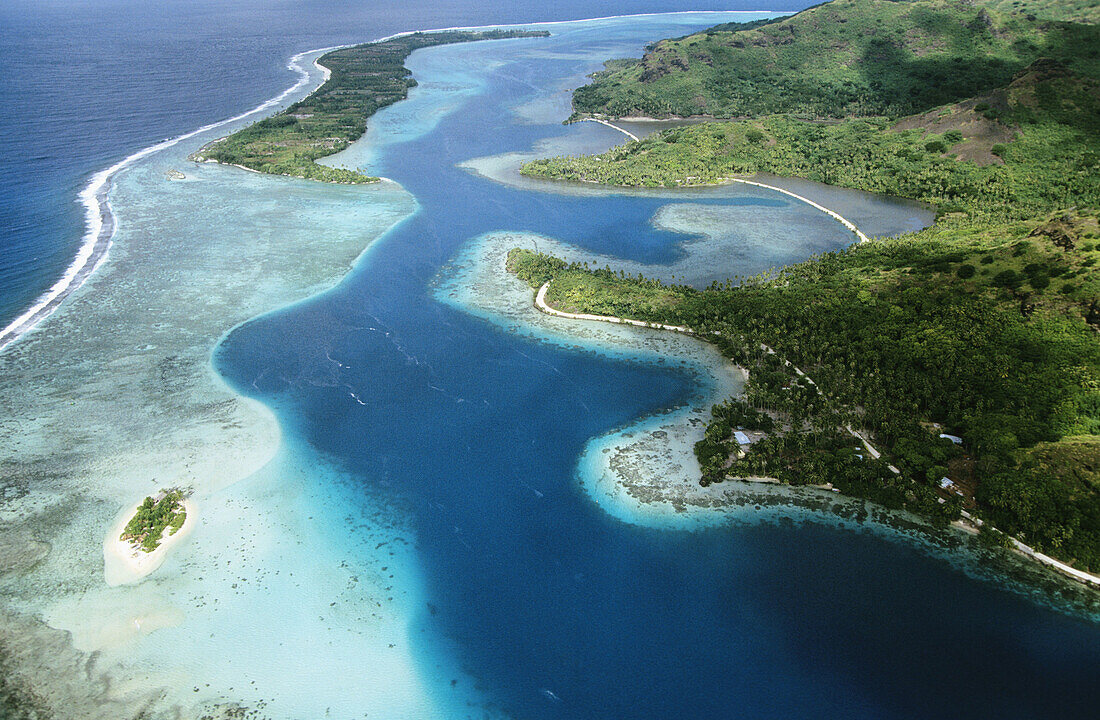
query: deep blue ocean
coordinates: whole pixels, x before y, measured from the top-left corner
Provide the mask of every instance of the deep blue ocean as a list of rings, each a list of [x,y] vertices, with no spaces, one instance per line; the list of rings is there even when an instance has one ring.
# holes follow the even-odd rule
[[[6,0],[0,4],[0,56],[6,75],[0,86],[0,129],[4,150],[0,155],[0,249],[0,328],[6,325],[52,284],[69,264],[82,236],[83,213],[76,196],[92,174],[149,145],[252,108],[286,88],[296,78],[285,66],[290,55],[309,49],[369,40],[409,29],[576,19],[611,15],[685,10],[798,9],[813,4],[800,0],[551,0],[543,3],[526,0],[162,0]]]
[[[429,603],[416,623],[426,637],[447,639],[447,650],[496,708],[523,718],[1092,718],[1100,696],[1100,630],[1096,625],[1055,612],[904,545],[815,523],[683,531],[637,527],[613,519],[575,487],[576,460],[587,440],[650,412],[674,405],[689,393],[692,375],[522,339],[433,299],[431,285],[465,242],[498,228],[539,233],[591,250],[649,263],[670,262],[679,250],[674,236],[644,227],[665,200],[622,196],[579,198],[503,187],[454,166],[469,158],[525,148],[548,133],[546,125],[513,123],[499,110],[522,101],[543,66],[527,65],[491,77],[492,86],[427,133],[386,151],[371,171],[395,179],[417,198],[422,210],[386,236],[336,290],[246,323],[232,332],[216,353],[215,366],[235,387],[273,406],[288,437],[409,508]],[[763,2],[263,2],[17,2],[0,7],[0,57],[8,72],[0,91],[3,262],[0,266],[0,322],[9,319],[41,293],[65,267],[84,230],[76,195],[92,173],[144,146],[253,107],[292,83],[285,59],[304,49],[369,39],[409,28],[551,20],[682,9],[797,9],[798,4]],[[325,388],[303,381],[320,356],[341,360],[343,386]],[[422,648],[425,666],[441,649]]]

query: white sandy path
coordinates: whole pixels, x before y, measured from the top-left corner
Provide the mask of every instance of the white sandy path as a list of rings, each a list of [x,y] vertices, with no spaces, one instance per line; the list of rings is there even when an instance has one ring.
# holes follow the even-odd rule
[[[870,238],[865,234],[853,223],[838,213],[806,197],[780,187],[756,181],[733,177],[725,177],[719,183],[738,183],[763,188],[784,194],[808,205],[828,215],[841,224],[855,235],[860,243],[870,242]],[[584,120],[599,123],[616,130],[626,135],[636,142],[640,140],[636,135],[606,120],[598,118],[585,118]]]
[[[598,321],[632,325],[640,327],[660,329],[689,334],[697,334],[688,327],[653,323],[611,316],[582,313],[570,313],[557,310],[549,306],[545,300],[550,282],[545,282],[536,293],[535,304],[539,310],[550,315],[572,319]],[[1100,577],[1074,568],[1044,554],[1038,552],[1015,538],[1008,536],[1016,551],[1084,583],[1100,587]],[[860,440],[875,459],[882,454],[871,445],[867,439],[850,427],[846,427],[849,433]],[[972,524],[973,528],[968,528],[960,522],[961,528],[977,530],[984,522],[963,510],[963,517]],[[785,361],[788,366],[812,383],[812,379],[796,367]],[[771,355],[775,352],[769,347],[763,344],[762,348]],[[901,474],[895,466],[889,465],[889,469],[896,474]]]
[[[186,513],[185,523],[174,534],[165,536],[155,551],[147,552],[135,548],[132,543],[119,539],[126,525],[140,507],[140,502],[121,515],[104,540],[103,546],[105,567],[104,572],[107,585],[114,586],[135,583],[151,573],[161,566],[172,549],[179,544],[191,533],[197,522],[198,513],[195,503],[190,498],[184,498],[182,502]]]
[[[640,138],[627,130],[612,123],[606,120],[597,118],[584,118],[584,121],[589,121],[601,124],[618,131],[628,136],[632,141],[639,141]]]
[[[621,324],[627,324],[642,327],[660,329],[693,335],[698,335],[695,331],[687,327],[653,323],[612,316],[578,313],[569,313],[557,310],[549,306],[544,300],[550,284],[549,280],[541,286],[536,295],[536,306],[543,312],[548,314],[572,319],[600,321]],[[814,380],[799,368],[781,357],[782,362],[810,384],[816,387]],[[773,348],[762,343],[760,349],[770,355],[776,354]],[[853,431],[853,435],[867,441]],[[717,331],[711,331],[715,335],[722,335]],[[872,449],[873,454],[878,458],[878,453]]]
[[[1095,586],[1100,588],[1100,577],[1071,567],[1051,557],[1037,551],[1012,536],[1007,536],[1014,550],[1021,554],[1050,567],[1081,582]],[[954,523],[956,527],[971,532],[978,532],[986,523],[963,509],[962,513],[963,519]]]
[[[754,181],[738,178],[726,178],[726,181],[760,187],[784,194],[802,202],[830,216],[856,235],[860,243],[870,242],[870,238],[861,231],[850,221],[834,211],[819,204],[803,196],[779,187]]]
[[[550,284],[546,282],[539,289],[536,296],[536,306],[542,311],[551,315],[573,319],[601,321],[615,323],[632,325],[640,327],[663,329],[693,335],[693,331],[686,327],[652,323],[612,316],[578,313],[569,313],[557,310],[545,303],[545,296]]]
[[[1082,582],[1100,587],[1100,577],[1071,567],[1053,558],[1038,552],[1015,538],[1009,537],[1015,550],[1039,562],[1064,573]]]

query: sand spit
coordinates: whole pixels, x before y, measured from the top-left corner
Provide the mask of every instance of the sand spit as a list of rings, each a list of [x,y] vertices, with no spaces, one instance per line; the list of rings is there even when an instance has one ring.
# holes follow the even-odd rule
[[[583,121],[588,121],[598,123],[615,130],[627,136],[631,140],[636,142],[640,140],[638,136],[627,130],[606,120],[592,117],[588,118],[584,118]]]
[[[731,365],[710,344],[675,332],[623,323],[598,322],[546,314],[533,303],[535,291],[504,268],[507,254],[512,247],[535,249],[574,261],[604,264],[605,259],[549,238],[522,233],[490,233],[465,248],[436,286],[436,297],[514,332],[561,345],[683,368],[694,368],[698,375],[697,390],[683,405],[643,418],[589,441],[577,462],[577,485],[606,513],[624,522],[659,528],[690,530],[733,523],[746,524],[811,521],[856,529],[869,529],[886,539],[919,547],[970,575],[1010,587],[1034,599],[1036,587],[1046,589],[1062,611],[1097,613],[1097,596],[1079,583],[1056,575],[1035,562],[1010,552],[983,548],[958,528],[936,529],[915,516],[889,511],[864,500],[842,496],[826,488],[789,486],[755,478],[701,486],[693,444],[703,436],[712,404],[742,391],[744,371]]]

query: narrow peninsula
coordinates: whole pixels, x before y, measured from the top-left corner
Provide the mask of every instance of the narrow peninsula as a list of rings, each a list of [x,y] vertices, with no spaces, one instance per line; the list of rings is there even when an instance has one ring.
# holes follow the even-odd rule
[[[936,207],[937,223],[921,232],[859,244],[766,274],[698,289],[575,264],[523,250],[513,250],[508,265],[559,311],[612,316],[689,329],[750,372],[744,394],[715,405],[704,436],[695,447],[704,484],[764,475],[790,484],[824,485],[941,523],[967,522],[992,544],[1013,545],[1012,537],[1080,572],[1100,572],[1100,244],[1100,29],[1087,7],[1048,2],[835,0],[783,19],[730,24],[652,45],[641,60],[615,61],[574,94],[574,118],[709,115],[713,121],[663,131],[596,156],[540,159],[521,168],[530,177],[637,187],[680,187],[720,182],[764,172],[919,200]]]
[[[318,64],[330,70],[331,75],[315,92],[280,112],[206,146],[192,157],[197,161],[215,161],[261,172],[336,183],[357,184],[375,182],[379,179],[349,170],[319,165],[316,160],[342,151],[365,133],[367,120],[378,110],[404,99],[417,83],[403,63],[411,53],[422,48],[452,43],[549,36],[548,31],[499,30],[418,32],[328,52],[317,60]]]

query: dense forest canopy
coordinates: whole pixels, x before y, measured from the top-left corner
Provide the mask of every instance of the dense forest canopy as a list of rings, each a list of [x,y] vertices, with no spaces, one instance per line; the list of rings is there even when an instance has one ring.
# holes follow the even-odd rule
[[[655,42],[640,60],[616,60],[573,94],[575,115],[679,117],[702,115],[720,118],[749,117],[777,113],[796,113],[813,118],[838,118],[852,116],[903,116],[969,97],[1008,83],[1018,72],[1039,58],[1053,58],[1087,77],[1100,77],[1100,27],[1002,10],[1006,3],[963,0],[834,0],[782,20],[723,25],[689,36]]]
[[[592,157],[539,159],[521,169],[528,176],[631,186],[682,187],[765,171],[920,200],[937,208],[937,223],[918,233],[864,243],[739,282],[718,284],[702,291],[575,265],[517,249],[510,257],[510,268],[535,286],[552,280],[547,298],[554,307],[691,327],[751,372],[745,394],[714,406],[712,421],[696,448],[705,484],[761,474],[795,484],[830,483],[843,491],[944,522],[967,510],[1018,538],[1081,569],[1100,570],[1100,229],[1100,28],[1085,21],[1096,18],[1093,4],[1016,0],[837,0],[784,19],[723,26],[654,44],[641,61],[616,61],[574,96],[576,110],[611,115],[711,114],[739,119],[670,129]],[[737,429],[763,432],[763,438],[743,448],[732,433]],[[884,452],[881,461],[871,458],[860,435]]]

